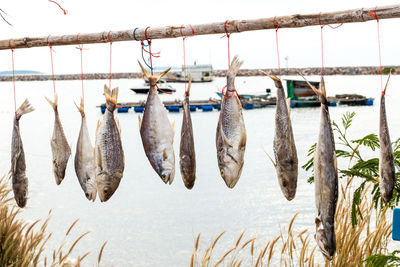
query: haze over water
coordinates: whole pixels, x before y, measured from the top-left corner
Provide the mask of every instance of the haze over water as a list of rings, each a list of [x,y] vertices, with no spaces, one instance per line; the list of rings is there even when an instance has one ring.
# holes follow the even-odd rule
[[[73,252],[72,257],[92,251],[84,263],[89,266],[94,266],[101,245],[108,239],[103,255],[102,266],[188,266],[198,232],[202,232],[200,247],[205,249],[211,240],[224,230],[228,231],[218,243],[216,255],[230,248],[234,239],[246,228],[245,238],[257,237],[263,245],[278,234],[297,211],[301,212],[295,223],[296,229],[310,228],[313,232],[315,215],[314,186],[306,182],[308,174],[300,168],[296,198],[290,202],[285,199],[280,190],[273,165],[268,160],[263,149],[271,154],[274,129],[275,106],[261,109],[243,111],[247,132],[247,143],[244,168],[240,179],[234,190],[228,189],[220,176],[217,164],[215,144],[215,134],[219,111],[207,112],[197,111],[192,113],[197,163],[197,178],[193,190],[188,190],[184,187],[179,170],[179,148],[182,113],[169,113],[170,117],[176,120],[175,146],[176,164],[176,175],[172,185],[165,185],[151,167],[144,153],[138,127],[137,114],[132,110],[126,114],[117,114],[122,130],[122,140],[125,153],[125,167],[124,176],[117,191],[108,202],[100,203],[97,197],[95,204],[86,200],[76,177],[73,163],[81,118],[72,100],[78,102],[81,94],[81,81],[55,81],[59,99],[59,111],[67,139],[71,145],[72,151],[65,178],[61,185],[57,186],[53,177],[50,143],[54,120],[54,112],[42,96],[53,97],[52,81],[40,82],[16,82],[18,106],[27,96],[35,108],[34,112],[23,116],[20,122],[21,134],[26,155],[27,175],[30,183],[28,204],[19,216],[27,220],[45,219],[51,208],[52,213],[48,230],[54,233],[46,248],[52,249],[60,244],[67,229],[76,218],[80,219],[68,240],[72,241],[87,230],[92,232],[80,241]],[[343,113],[355,110],[356,116],[349,132],[350,139],[356,139],[370,133],[378,133],[380,76],[327,76],[326,87],[329,96],[341,93],[356,93],[376,98],[373,107],[356,107],[340,106],[330,108],[331,119],[339,122]],[[307,149],[317,140],[320,113],[318,108],[301,108],[291,110],[291,115],[300,166],[306,162]],[[10,168],[10,153],[13,109],[12,83],[6,82],[1,84],[3,94],[0,100],[0,118],[2,122],[0,153],[0,173],[6,174]],[[104,102],[103,87],[108,81],[85,81],[85,109],[93,145],[96,122],[102,115],[96,106]],[[400,77],[392,76],[387,93],[387,113],[392,142],[400,136],[400,114],[398,106]],[[269,87],[275,95],[275,89],[271,80],[265,77],[237,77],[236,86],[239,93],[262,93]],[[192,84],[191,99],[206,99],[217,96],[213,93],[224,85],[226,79],[218,78],[213,83]],[[144,100],[146,96],[137,96],[128,88],[142,84],[142,80],[113,80],[111,85],[120,87],[119,102]],[[174,95],[161,95],[163,101],[183,97],[184,84],[172,84],[178,89]],[[320,77],[309,77],[315,81]],[[50,256],[52,251],[45,251]]]

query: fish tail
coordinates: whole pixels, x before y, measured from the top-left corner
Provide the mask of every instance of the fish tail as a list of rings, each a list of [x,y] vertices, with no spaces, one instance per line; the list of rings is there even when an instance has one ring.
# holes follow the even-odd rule
[[[167,68],[169,69],[164,70],[161,74],[157,76],[156,81],[156,82],[160,80],[168,71],[170,71],[171,68]]]
[[[280,79],[276,76],[272,74],[267,74],[268,76],[269,77],[274,81],[275,85],[277,88],[281,88],[283,87]],[[264,73],[266,74],[265,71]]]
[[[116,109],[117,104],[118,90],[119,90],[118,87],[115,88],[111,90],[105,84],[104,89],[104,93],[106,100],[106,108],[112,112],[113,111]]]
[[[187,89],[185,91],[186,96],[189,96],[190,95],[191,83],[192,79],[190,73],[189,75],[189,80]]]
[[[29,103],[28,99],[25,99],[25,100],[17,110],[16,113],[16,118],[18,121],[21,117],[23,115],[31,112],[35,110],[34,109],[33,106]]]
[[[390,70],[388,78],[385,86],[383,92],[382,90],[382,95],[385,95],[386,94],[386,90],[388,85],[391,74],[391,70]]]
[[[50,105],[51,105],[54,110],[57,110],[58,102],[58,96],[59,95],[55,94],[54,101],[53,103],[49,98],[48,99],[45,95],[45,98]]]
[[[79,107],[75,102],[74,100],[74,103],[78,110],[81,114],[82,117],[85,117],[84,106],[84,102],[83,98],[81,98],[80,105]]]
[[[313,86],[299,71],[299,74],[306,82],[309,86],[314,92],[315,94],[319,96],[321,103],[327,103],[327,101],[325,85],[323,76],[321,76],[320,89],[319,91],[315,86]]]
[[[232,76],[232,78],[235,78],[239,70],[243,63],[243,61],[239,61],[238,58],[237,54],[234,58],[233,58],[228,71],[228,76]]]

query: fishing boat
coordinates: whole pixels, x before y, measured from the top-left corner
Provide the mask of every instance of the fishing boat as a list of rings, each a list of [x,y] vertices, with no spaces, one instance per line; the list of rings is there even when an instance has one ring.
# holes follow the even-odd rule
[[[203,64],[199,65],[195,63],[191,65],[186,66],[186,82],[188,79],[189,73],[193,82],[210,82],[214,80],[213,73],[213,69],[211,64]],[[185,82],[185,73],[184,66],[182,66],[181,72],[176,72],[168,73],[164,76],[167,81],[172,82]]]
[[[271,96],[271,89],[267,88],[265,94],[241,94],[238,96],[242,99],[263,99],[267,98]],[[221,99],[223,95],[221,92],[216,92],[217,96],[218,95]]]
[[[158,91],[160,94],[165,93],[172,93],[176,92],[176,88],[175,90],[166,80],[162,79],[158,81]],[[149,91],[149,87],[148,83],[141,87],[129,88],[137,94],[147,94]]]
[[[297,107],[317,107],[321,105],[319,100],[314,92],[304,80],[285,79],[287,88],[287,95],[290,100],[290,105],[292,108]],[[361,95],[351,94],[347,94],[343,95],[335,95],[335,97],[327,97],[328,102],[330,106],[336,106],[337,104],[358,106],[363,105],[369,106],[373,105],[373,98],[369,98]],[[312,81],[310,82],[315,88],[319,88],[321,82],[317,81]]]

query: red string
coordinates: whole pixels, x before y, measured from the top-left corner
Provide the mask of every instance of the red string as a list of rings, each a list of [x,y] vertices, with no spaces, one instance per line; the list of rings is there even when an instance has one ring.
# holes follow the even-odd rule
[[[320,20],[321,15],[321,11],[318,16],[318,18],[321,30],[321,63],[321,75],[324,76],[324,60],[323,43],[323,27],[326,26],[330,27],[332,29],[336,29],[342,26],[344,24],[342,23],[338,24],[340,25],[334,26],[333,26],[329,24],[321,24],[321,18]]]
[[[276,26],[275,33],[276,31],[276,44],[277,52],[278,68],[279,77],[281,80],[281,75],[280,62],[279,45],[278,40],[278,36],[279,22]],[[273,22],[275,28],[275,24],[276,18],[275,16]]]
[[[187,91],[186,76],[186,63],[185,46],[185,40],[187,37],[188,36],[184,36],[182,31],[183,25],[182,25],[180,29],[181,34],[183,43],[183,51],[184,71],[184,77],[185,91],[184,95],[186,96],[187,95]],[[194,36],[194,30],[192,26],[192,25],[189,24],[190,27],[192,31],[192,36]]]
[[[12,65],[13,81],[13,85],[14,101],[14,108],[15,116],[17,116],[16,109],[16,97],[15,80],[14,63],[14,49],[12,45],[11,44],[11,38],[9,41],[9,45],[11,49],[12,55],[11,53],[12,57]]]
[[[381,55],[380,37],[380,34],[379,19],[376,13],[376,6],[375,9],[372,13],[372,11],[368,11],[368,13],[374,17],[376,19],[377,23],[377,27],[378,41],[379,59],[380,71],[381,85],[382,95],[384,94],[383,89],[383,81],[382,72]]]
[[[52,75],[53,81],[53,85],[54,97],[56,96],[55,79],[54,71],[53,56],[53,50],[52,46],[49,42],[48,39],[49,41],[50,34],[47,38],[47,43],[50,49],[51,63]]]
[[[55,4],[63,11],[64,15],[67,15],[67,10],[61,7],[61,5],[57,3],[58,2],[51,0],[47,0],[50,2],[54,3]]]
[[[84,50],[83,45],[84,44],[80,44],[75,48],[80,50],[81,67],[81,74],[82,90],[82,98],[84,102],[84,90],[83,73],[83,55],[82,51]],[[77,42],[79,42],[79,34],[78,32],[77,38]]]
[[[231,32],[230,34],[227,30],[227,25],[226,25],[228,21],[227,19],[224,23],[224,25],[225,35],[220,38],[222,38],[227,37],[228,51],[228,70],[231,62],[230,61],[230,36]]]

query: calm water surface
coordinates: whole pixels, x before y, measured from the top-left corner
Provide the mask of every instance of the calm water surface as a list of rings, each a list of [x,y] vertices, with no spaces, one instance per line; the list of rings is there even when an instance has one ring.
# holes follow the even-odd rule
[[[165,185],[152,169],[144,153],[139,135],[137,113],[117,114],[122,130],[122,138],[126,161],[124,176],[117,191],[111,199],[105,203],[87,201],[75,175],[72,157],[69,162],[65,179],[60,186],[56,185],[52,172],[50,141],[52,133],[54,116],[53,111],[43,96],[53,97],[52,81],[41,82],[17,82],[17,103],[28,97],[36,111],[21,118],[21,133],[26,154],[27,172],[30,183],[29,201],[21,216],[30,221],[46,217],[51,208],[52,214],[48,229],[54,233],[47,247],[52,248],[61,243],[67,229],[76,218],[80,219],[69,240],[71,241],[88,230],[92,232],[76,246],[73,256],[81,255],[87,251],[92,252],[85,261],[88,266],[94,266],[99,248],[108,239],[102,262],[104,266],[187,266],[194,246],[194,240],[198,233],[202,233],[201,247],[205,249],[211,240],[224,230],[228,231],[220,241],[219,245],[224,252],[229,249],[234,239],[246,228],[246,237],[258,237],[263,244],[278,234],[281,228],[285,227],[295,212],[301,211],[295,224],[297,229],[314,228],[315,208],[313,186],[306,183],[307,173],[300,169],[296,198],[289,203],[281,193],[274,168],[265,155],[264,149],[272,154],[275,107],[253,110],[243,110],[247,131],[247,144],[244,168],[240,179],[233,191],[227,188],[219,174],[216,157],[215,136],[218,115],[217,111],[207,113],[199,111],[192,113],[197,159],[197,179],[193,190],[186,190],[179,172],[178,158],[182,112],[169,115],[176,121],[175,150],[177,160],[175,180],[172,185]],[[72,101],[78,101],[81,93],[80,81],[56,82],[60,102],[59,111],[65,132],[74,156],[81,118]],[[316,140],[319,123],[319,108],[314,108],[292,109],[291,115],[300,164],[305,164],[308,149]],[[342,93],[357,93],[377,98],[380,94],[380,76],[326,76],[327,95]],[[0,151],[0,173],[6,174],[10,167],[10,151],[13,111],[12,84],[4,82],[1,86],[0,117],[2,124]],[[337,122],[345,111],[357,111],[350,136],[356,138],[378,130],[378,106],[376,100],[373,107],[354,107],[340,106],[330,108],[331,118]],[[97,121],[102,115],[96,106],[104,102],[103,86],[106,81],[85,81],[86,111],[89,130],[93,139]],[[387,111],[392,140],[400,136],[400,115],[398,101],[400,97],[400,77],[393,76],[389,86],[387,101]],[[263,93],[267,87],[275,94],[273,83],[266,77],[237,77],[236,84],[239,93]],[[192,84],[191,99],[209,99],[216,90],[224,85],[225,79],[219,78],[214,82],[206,84]],[[145,100],[145,96],[137,96],[128,89],[132,86],[142,85],[140,80],[114,80],[111,85],[120,87],[119,102]],[[184,84],[174,84],[178,90],[174,95],[162,95],[162,100],[182,98],[184,89]],[[315,80],[319,77],[309,77]]]

